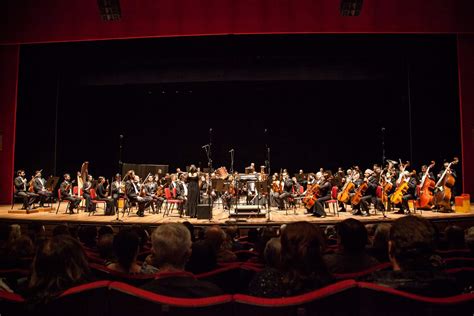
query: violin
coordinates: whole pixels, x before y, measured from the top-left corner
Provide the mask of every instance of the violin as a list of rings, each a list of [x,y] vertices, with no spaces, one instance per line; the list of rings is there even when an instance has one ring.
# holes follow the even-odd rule
[[[455,179],[452,174],[448,172],[451,166],[457,164],[459,160],[457,157],[454,157],[454,160],[451,162],[449,164],[436,184],[435,187],[434,204],[439,207],[443,207],[449,209],[451,208],[450,202],[452,195],[452,188],[455,183]]]
[[[34,193],[34,176],[32,176],[32,178],[29,183],[28,193],[29,192]]]
[[[433,206],[433,199],[434,197],[433,192],[435,188],[435,181],[429,178],[429,173],[431,168],[434,167],[435,163],[433,160],[423,175],[420,185],[417,186],[418,204],[418,208],[423,209],[431,209]]]

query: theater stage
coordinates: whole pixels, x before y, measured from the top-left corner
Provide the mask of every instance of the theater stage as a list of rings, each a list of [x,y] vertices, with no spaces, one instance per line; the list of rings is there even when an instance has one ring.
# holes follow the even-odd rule
[[[290,209],[286,212],[272,208],[270,214],[260,215],[260,217],[253,215],[249,216],[243,215],[237,218],[231,217],[228,210],[223,210],[221,205],[214,206],[212,219],[192,219],[188,217],[180,218],[176,208],[167,217],[162,214],[152,214],[146,211],[144,217],[137,216],[134,211],[124,216],[120,213],[120,221],[115,221],[116,216],[104,216],[104,211],[101,206],[94,215],[82,211],[78,214],[69,215],[65,213],[67,203],[62,203],[57,215],[56,210],[57,204],[53,204],[53,208],[49,210],[45,209],[37,209],[35,213],[28,214],[20,210],[22,204],[14,204],[12,214],[11,205],[0,205],[0,221],[25,224],[34,221],[40,221],[46,224],[51,225],[67,223],[104,225],[109,224],[114,225],[121,225],[142,224],[152,226],[157,226],[165,223],[189,221],[196,226],[205,226],[217,224],[227,224],[230,220],[243,227],[251,227],[269,225],[274,226],[299,221],[307,221],[323,225],[331,225],[348,218],[355,218],[367,224],[371,223],[390,222],[403,215],[387,213],[385,219],[380,212],[375,213],[372,208],[370,216],[365,217],[352,215],[350,211],[335,215],[328,212],[328,216],[324,218],[318,218],[305,214],[305,208]],[[417,214],[422,216],[434,222],[448,224],[455,224],[465,227],[474,226],[474,204],[471,204],[469,213],[443,213],[417,210]]]

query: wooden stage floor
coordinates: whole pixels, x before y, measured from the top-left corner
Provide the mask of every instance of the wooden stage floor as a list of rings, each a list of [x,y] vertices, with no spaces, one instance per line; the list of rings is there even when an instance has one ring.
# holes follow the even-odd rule
[[[151,226],[157,226],[164,223],[188,221],[197,226],[205,226],[217,224],[225,224],[232,220],[240,226],[251,226],[278,225],[298,221],[307,221],[324,225],[331,225],[348,218],[355,218],[367,224],[371,223],[388,222],[392,221],[402,216],[397,214],[390,213],[386,213],[387,218],[384,218],[380,212],[375,213],[371,209],[371,216],[365,217],[352,215],[351,211],[341,213],[337,216],[328,212],[328,216],[324,218],[319,218],[306,214],[304,208],[300,208],[288,210],[288,214],[284,211],[278,210],[272,207],[269,221],[268,216],[262,217],[249,216],[251,217],[230,218],[228,210],[223,210],[221,205],[214,206],[212,220],[204,219],[193,219],[186,217],[180,218],[175,208],[170,215],[164,218],[162,213],[158,214],[153,214],[146,212],[144,217],[137,216],[134,212],[124,216],[120,215],[121,222],[114,221],[117,216],[105,216],[101,206],[93,216],[81,211],[79,214],[65,214],[67,204],[63,202],[57,215],[56,210],[57,204],[53,204],[53,208],[49,211],[43,211],[27,214],[22,211],[20,212],[21,204],[15,204],[12,211],[18,211],[19,213],[10,213],[11,205],[0,205],[0,221],[23,223],[35,221],[40,221],[46,224],[56,224],[65,223],[107,225],[107,224],[118,225],[144,224]],[[471,204],[469,213],[441,213],[429,211],[422,211],[422,216],[432,221],[439,222],[459,223],[459,224],[471,222],[474,226],[474,205]],[[418,209],[417,214],[421,214]]]

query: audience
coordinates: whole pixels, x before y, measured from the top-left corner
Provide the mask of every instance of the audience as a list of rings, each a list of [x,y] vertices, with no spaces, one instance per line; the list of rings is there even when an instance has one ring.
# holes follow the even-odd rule
[[[66,235],[58,235],[46,241],[38,251],[34,259],[31,276],[29,282],[28,288],[25,294],[30,304],[34,305],[47,303],[58,296],[64,291],[70,288],[89,281],[89,267],[85,255],[79,242],[71,237]]]
[[[226,235],[220,226],[214,225],[206,229],[205,236],[205,241],[209,243],[214,251],[216,255],[216,259],[218,263],[230,262],[234,262],[237,260],[237,256],[230,250],[224,247],[224,243]]]
[[[423,218],[415,216],[408,216],[397,219],[393,222],[390,232],[388,245],[389,257],[393,267],[393,271],[379,271],[367,278],[368,281],[377,283],[397,289],[422,295],[431,296],[446,296],[458,294],[460,291],[456,285],[455,280],[450,278],[443,272],[439,268],[439,261],[434,254],[434,229],[430,222]]]
[[[357,272],[365,270],[379,263],[375,258],[367,254],[365,248],[368,242],[367,231],[364,225],[360,221],[350,218],[341,222],[336,225],[337,235],[337,241],[338,249],[336,253],[324,255],[324,260],[330,272],[336,274],[341,274]]]
[[[129,274],[153,274],[159,272],[156,268],[145,263],[142,265],[137,264],[137,257],[139,250],[139,238],[133,229],[123,229],[113,238],[113,247],[115,255],[117,261],[108,265],[106,267],[117,272]]]
[[[154,265],[161,271],[157,278],[141,288],[149,291],[168,296],[193,298],[214,296],[223,294],[221,290],[214,284],[198,280],[191,274],[184,271],[185,264],[191,254],[191,236],[189,231],[183,224],[164,224],[156,228],[152,234],[152,248]]]
[[[465,249],[466,245],[465,246],[464,231],[461,227],[454,225],[449,225],[451,226],[447,226],[444,232],[445,236],[446,246],[448,250],[458,250]]]
[[[264,256],[265,268],[261,271],[257,273],[249,285],[249,291],[250,295],[262,297],[278,297],[282,295],[278,287],[281,283],[281,278],[282,276],[280,271],[281,267],[281,245],[280,238],[274,237],[267,242],[264,252]],[[275,280],[278,284],[272,284]]]
[[[110,234],[104,234],[100,235],[97,245],[99,257],[104,260],[103,261],[105,266],[109,265],[115,261],[116,261],[116,259],[113,244],[114,239],[114,235],[109,233]]]
[[[389,262],[388,251],[388,243],[391,224],[386,223],[382,223],[378,224],[375,230],[374,236],[371,248],[369,248],[369,254],[375,258],[380,262]]]

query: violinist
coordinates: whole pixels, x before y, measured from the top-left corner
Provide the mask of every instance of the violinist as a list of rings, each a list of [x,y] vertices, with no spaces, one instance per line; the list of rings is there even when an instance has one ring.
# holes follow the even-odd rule
[[[38,195],[33,192],[29,192],[29,186],[26,178],[25,177],[25,171],[23,170],[18,170],[17,172],[17,176],[14,181],[14,183],[16,191],[16,196],[17,196],[23,199],[23,209],[27,210],[27,211],[31,210],[31,207],[34,202],[38,196]]]
[[[319,186],[319,198],[316,200],[312,210],[313,216],[325,218],[326,214],[324,207],[325,202],[331,199],[331,193],[332,185],[331,183],[332,175],[330,171],[325,171],[320,175]]]
[[[41,171],[36,171],[35,173],[35,177],[33,181],[33,183],[34,193],[38,194],[40,197],[40,207],[44,207],[44,202],[47,200],[52,198],[52,192],[48,191],[45,187],[46,181],[42,176]]]
[[[60,189],[61,199],[69,201],[69,214],[74,214],[74,209],[78,209],[80,202],[81,204],[81,198],[76,195],[73,195],[72,184],[70,174],[66,173],[65,175],[64,173],[64,180],[60,185]]]
[[[163,196],[164,196],[164,185],[160,184],[161,183],[160,179],[159,174],[155,174],[155,178],[150,181],[149,182],[147,186],[147,195],[148,193],[152,197],[158,213],[160,211],[165,199]]]
[[[105,216],[111,216],[115,215],[115,202],[113,198],[112,197],[108,197],[108,192],[109,188],[104,177],[100,176],[98,179],[97,192],[97,197],[96,199],[100,201],[104,201],[106,204]]]
[[[147,196],[140,196],[140,188],[139,177],[133,173],[128,178],[125,184],[126,191],[126,195],[130,202],[136,202],[138,205],[138,210],[136,214],[140,217],[143,217],[145,208],[150,206],[152,198]]]
[[[280,182],[278,179],[278,174],[274,174],[272,177],[272,182],[270,194],[270,205],[273,206],[278,206],[278,200],[280,193],[282,190],[280,183]]]
[[[111,187],[111,196],[114,202],[114,205],[115,209],[118,209],[118,200],[121,198],[125,198],[125,182],[122,181],[121,175],[118,172],[115,176],[115,181],[112,182]]]
[[[232,198],[234,198],[236,193],[234,179],[233,175],[230,175],[227,181],[224,184],[226,188],[228,185],[228,189],[222,194],[221,198],[223,202],[224,208],[225,209],[230,210],[232,201]]]
[[[86,211],[89,212],[95,212],[96,208],[96,204],[92,202],[92,199],[90,191],[90,190],[94,188],[92,186],[93,179],[92,175],[88,175],[87,178],[83,184],[82,193],[83,197],[86,201]]]
[[[289,176],[287,172],[283,172],[283,176],[282,183],[280,183],[280,185],[283,189],[279,195],[277,200],[280,211],[281,210],[285,209],[284,204],[285,200],[287,200],[292,195],[293,187],[294,184],[292,179]]]

